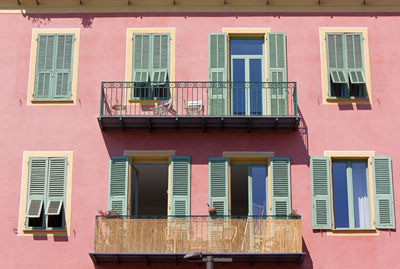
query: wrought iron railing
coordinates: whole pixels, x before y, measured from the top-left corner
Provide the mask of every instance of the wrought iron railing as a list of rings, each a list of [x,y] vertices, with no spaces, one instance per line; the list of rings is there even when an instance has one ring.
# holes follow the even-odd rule
[[[198,216],[183,217],[171,216],[96,216],[95,253],[189,253],[193,252],[214,253],[302,253],[301,216],[258,216],[236,217],[224,216],[220,217]]]
[[[277,116],[281,117],[288,116],[297,116],[297,95],[296,82],[262,82],[258,83],[232,82],[179,82],[157,83],[115,82],[102,82],[100,116],[117,116],[121,117],[128,116],[188,116],[192,117],[201,116]]]

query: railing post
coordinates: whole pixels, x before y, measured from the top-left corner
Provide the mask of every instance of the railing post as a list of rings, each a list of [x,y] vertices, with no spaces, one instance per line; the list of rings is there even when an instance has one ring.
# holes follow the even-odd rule
[[[100,108],[100,117],[103,116],[104,102],[104,82],[102,82],[101,85],[101,93]]]
[[[122,116],[123,102],[123,94],[125,87],[124,89],[124,84],[122,84],[121,87],[121,95],[120,104],[121,102],[120,109],[120,116]]]
[[[293,94],[294,98],[294,113],[296,117],[298,116],[297,105],[297,87],[296,82],[292,82],[294,83],[294,96]]]

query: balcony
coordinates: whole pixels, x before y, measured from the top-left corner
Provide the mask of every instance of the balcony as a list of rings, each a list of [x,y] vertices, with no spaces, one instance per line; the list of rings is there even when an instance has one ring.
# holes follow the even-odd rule
[[[154,129],[201,129],[205,131],[209,129],[246,129],[250,131],[254,129],[297,129],[299,122],[297,107],[297,95],[296,82],[227,83],[221,82],[178,82],[156,83],[118,82],[102,82],[99,123],[101,129],[146,129],[150,131]]]
[[[203,256],[207,256],[231,258],[233,262],[257,262],[276,261],[280,262],[289,261],[301,262],[305,255],[302,251],[301,219],[298,215],[294,217],[280,216],[225,217],[194,216],[190,217],[128,217],[116,216],[106,217],[96,216],[95,247],[94,252],[89,254],[95,263],[108,262],[184,262],[184,255],[188,253],[201,252]]]

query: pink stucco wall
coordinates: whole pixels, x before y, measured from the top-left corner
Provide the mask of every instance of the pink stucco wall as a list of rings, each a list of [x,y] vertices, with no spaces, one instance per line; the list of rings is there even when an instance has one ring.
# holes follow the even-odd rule
[[[255,264],[254,268],[397,268],[400,245],[398,232],[379,231],[379,236],[359,237],[328,237],[326,233],[314,232],[311,227],[311,206],[309,156],[322,156],[325,150],[374,150],[378,156],[392,156],[396,218],[396,224],[400,223],[400,180],[399,130],[400,126],[398,107],[400,94],[397,85],[399,70],[400,14],[387,16],[379,14],[353,15],[297,14],[290,15],[244,14],[83,14],[42,15],[1,14],[0,81],[2,96],[0,100],[1,143],[0,160],[1,196],[0,209],[4,216],[0,224],[0,255],[2,268],[95,268],[87,253],[94,251],[94,218],[98,210],[107,208],[108,165],[109,155],[122,155],[124,150],[176,150],[176,155],[190,155],[192,159],[191,214],[207,214],[205,204],[208,199],[208,172],[207,161],[209,157],[221,157],[224,151],[273,151],[278,156],[290,156],[292,181],[292,206],[302,217],[304,248],[307,255],[303,264]],[[99,115],[100,82],[125,80],[126,30],[130,27],[176,27],[176,81],[208,81],[208,33],[221,32],[222,27],[269,27],[274,32],[285,32],[287,37],[288,80],[298,82],[298,105],[302,120],[299,131],[230,131],[210,130],[204,133],[200,130],[157,130],[152,132],[111,130],[102,133],[95,118]],[[18,225],[23,151],[64,151],[74,151],[71,234],[68,238],[38,237],[18,237],[16,230]],[[32,28],[81,28],[77,106],[27,106],[27,91]],[[321,67],[319,41],[319,27],[368,27],[372,85],[372,105],[322,105]],[[151,264],[157,268],[173,268],[175,264]],[[235,264],[230,266],[240,268],[248,264]],[[181,263],[180,267],[198,267]],[[145,263],[133,266],[146,268]],[[123,265],[118,268],[127,268],[133,265]]]

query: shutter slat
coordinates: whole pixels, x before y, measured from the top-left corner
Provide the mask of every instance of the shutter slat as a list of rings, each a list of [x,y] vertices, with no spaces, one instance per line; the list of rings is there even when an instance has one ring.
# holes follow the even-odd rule
[[[67,162],[66,158],[50,158],[49,161],[49,176],[48,193],[48,197],[51,198],[55,198],[55,197],[63,199],[65,194],[66,172]]]
[[[311,181],[312,205],[312,217],[313,229],[332,229],[331,208],[330,176],[329,163],[329,157],[311,157],[310,161]]]
[[[61,199],[53,199],[48,201],[48,204],[46,208],[45,214],[48,215],[59,215],[61,213],[61,209],[63,202]]]
[[[43,199],[29,199],[26,216],[28,218],[36,218],[40,217],[41,211],[42,211]]]
[[[171,211],[171,215],[175,215],[186,216],[190,215],[190,156],[172,156],[171,159],[172,190],[171,201],[172,210]]]
[[[373,168],[374,186],[375,218],[375,224],[377,228],[388,229],[395,229],[394,201],[393,194],[391,158],[389,157],[372,157]]]
[[[129,178],[128,169],[129,162],[128,157],[124,156],[110,156],[109,179],[108,206],[108,210],[112,210],[117,213],[121,215],[127,215],[127,202],[128,176]]]
[[[270,160],[271,164],[272,204],[272,211],[273,215],[288,215],[291,211],[290,173],[290,162],[289,158],[281,157],[275,157]]]
[[[227,114],[227,90],[224,83],[227,82],[227,38],[228,38],[226,33],[210,33],[209,36],[209,55],[208,59],[209,65],[209,82],[225,82],[220,84],[218,83],[211,83],[212,87],[209,88],[208,95],[208,115],[221,116]]]
[[[209,203],[216,208],[216,215],[228,215],[228,189],[227,191],[228,185],[228,160],[225,158],[209,158]]]

